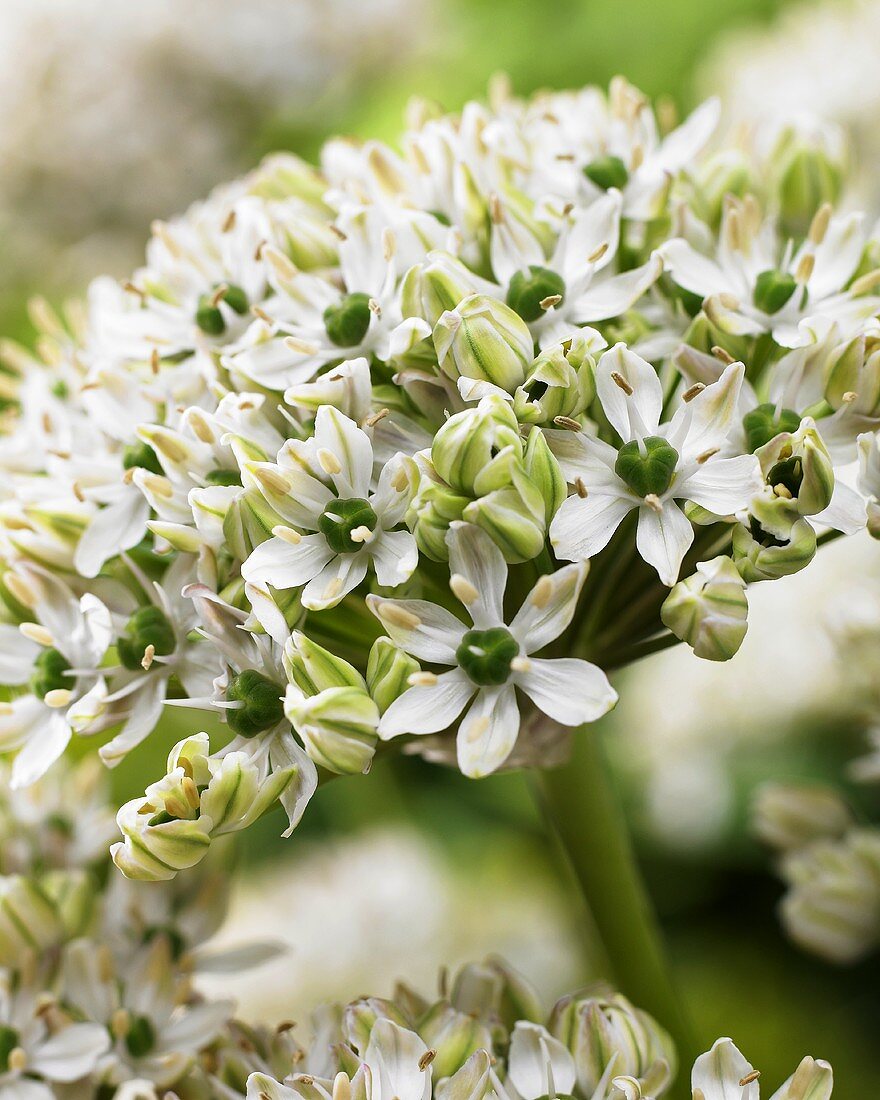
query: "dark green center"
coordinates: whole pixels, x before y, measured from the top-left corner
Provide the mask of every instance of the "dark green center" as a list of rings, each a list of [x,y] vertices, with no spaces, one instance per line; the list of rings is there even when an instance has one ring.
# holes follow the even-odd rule
[[[360,344],[366,336],[371,320],[371,311],[369,307],[369,296],[361,292],[355,292],[344,296],[338,305],[328,307],[323,314],[323,318],[328,336],[332,343],[340,347],[352,347]]]
[[[0,1025],[0,1072],[4,1072],[8,1070],[9,1066],[9,1055],[16,1047],[20,1046],[20,1039],[17,1031],[7,1025]]]
[[[49,691],[61,689],[69,689],[73,683],[73,678],[64,675],[71,667],[63,655],[55,648],[46,648],[39,653],[34,663],[34,670],[30,679],[30,687],[33,693],[39,698],[44,698]]]
[[[225,712],[228,724],[235,734],[249,738],[276,726],[284,717],[282,699],[284,688],[252,668],[246,669],[234,677],[228,685],[226,695],[229,702],[241,702],[245,705],[238,709],[230,709]]]
[[[124,469],[141,468],[160,475],[164,473],[155,451],[149,444],[140,440],[125,447],[123,452],[122,461]]]
[[[511,279],[507,293],[506,303],[527,323],[538,320],[546,311],[540,303],[549,297],[558,296],[564,299],[565,289],[565,282],[555,271],[536,265],[530,265],[526,271],[517,271]]]
[[[595,159],[583,168],[583,175],[597,186],[606,190],[612,187],[622,189],[628,181],[629,177],[628,169],[622,159],[613,155],[605,155]]]
[[[352,532],[361,527],[366,527],[370,532],[374,531],[378,523],[378,517],[368,501],[362,498],[350,498],[333,500],[318,520],[319,531],[323,534],[331,550],[337,553],[354,553],[362,548],[363,544],[351,538]]]
[[[135,1058],[145,1057],[154,1049],[156,1041],[156,1030],[150,1019],[144,1016],[137,1016],[132,1020],[127,1034],[125,1038],[125,1044],[131,1056]]]
[[[120,660],[125,667],[132,670],[139,670],[147,647],[152,645],[156,656],[165,656],[175,652],[176,640],[172,626],[160,609],[154,606],[139,608],[126,623],[125,634],[117,640],[117,650]]]
[[[757,308],[768,314],[773,314],[777,312],[787,303],[794,293],[797,287],[794,276],[787,272],[771,269],[758,275],[755,285],[753,297],[754,303]]]
[[[797,498],[803,479],[803,463],[800,456],[793,456],[776,463],[771,469],[767,478],[767,483],[774,487],[781,486],[787,489],[793,498]]]
[[[226,331],[226,321],[220,308],[217,296],[217,286],[212,292],[201,296],[199,300],[196,312],[196,323],[200,329],[208,335],[219,336]],[[235,313],[242,315],[246,313],[249,307],[247,296],[241,287],[234,285],[228,285],[225,289],[220,300],[226,303]]]
[[[743,418],[743,426],[746,436],[747,449],[752,453],[769,442],[781,432],[796,432],[800,425],[800,416],[791,409],[783,408],[777,413],[777,407],[771,403],[765,403],[745,414]]]
[[[656,436],[650,436],[641,441],[634,440],[625,444],[620,448],[615,465],[615,472],[637,496],[645,497],[651,494],[660,496],[668,490],[672,482],[679,457],[678,452],[663,438]]]
[[[498,685],[506,683],[510,675],[511,662],[519,654],[519,646],[508,630],[502,626],[485,630],[471,630],[465,633],[456,652],[456,661],[474,683],[481,686]]]

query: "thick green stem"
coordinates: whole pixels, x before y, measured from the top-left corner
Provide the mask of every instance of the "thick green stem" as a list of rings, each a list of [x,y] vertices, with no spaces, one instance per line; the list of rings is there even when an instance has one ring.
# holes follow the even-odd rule
[[[689,1068],[698,1053],[690,1024],[673,983],[667,963],[660,930],[638,868],[626,822],[613,787],[597,730],[589,725],[575,734],[572,760],[564,767],[539,773],[535,779],[541,805],[549,825],[561,842],[603,943],[612,972],[608,977],[638,1006],[650,1012],[670,1032],[678,1051],[680,1071],[669,1097],[689,1097]]]

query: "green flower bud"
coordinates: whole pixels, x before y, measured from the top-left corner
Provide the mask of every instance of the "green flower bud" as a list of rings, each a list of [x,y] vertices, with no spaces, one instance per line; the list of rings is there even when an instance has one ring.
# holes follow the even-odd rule
[[[661,607],[661,620],[677,637],[691,646],[697,656],[704,659],[721,661],[728,660],[737,652],[746,634],[748,605],[744,581],[730,557],[720,556],[710,561],[699,563],[693,576],[677,583]]]
[[[318,519],[318,529],[324,536],[330,548],[335,553],[354,553],[362,549],[364,540],[353,539],[352,534],[363,528],[372,533],[378,524],[378,517],[368,501],[362,498],[334,499]]]
[[[619,451],[615,466],[615,471],[634,493],[641,497],[651,495],[661,496],[671,487],[679,457],[678,453],[663,437],[649,436],[642,440],[633,440],[624,444]]]
[[[33,879],[15,875],[0,877],[0,966],[16,968],[21,965],[22,956],[34,951],[39,957],[51,947],[56,946],[66,938],[66,931],[56,904],[43,887]]]
[[[520,423],[549,424],[558,416],[576,418],[585,412],[595,397],[594,370],[595,362],[593,351],[599,351],[604,343],[600,338],[592,342],[582,333],[541,353],[535,360],[531,371],[523,386],[518,388],[514,396],[514,412]]]
[[[379,1019],[387,1019],[403,1028],[409,1029],[411,1024],[393,1001],[375,997],[363,997],[347,1005],[343,1011],[342,1031],[345,1041],[362,1059],[367,1049],[373,1028]]]
[[[284,691],[282,687],[254,669],[245,669],[231,679],[226,690],[227,701],[244,703],[241,708],[225,710],[227,723],[236,735],[251,738],[277,725],[284,717],[282,698]]]
[[[740,574],[747,583],[765,580],[771,580],[796,573],[806,567],[815,555],[817,546],[815,530],[806,519],[797,519],[790,525],[788,535],[783,537],[769,533],[766,527],[753,517],[748,527],[738,524],[734,527],[732,537],[732,556]]]
[[[760,273],[757,277],[753,294],[753,300],[756,307],[768,314],[775,314],[786,304],[795,292],[798,285],[793,275],[789,272],[772,269]]]
[[[286,715],[301,736],[307,752],[314,762],[337,774],[363,773],[372,760],[377,742],[376,728],[379,721],[379,711],[375,703],[363,689],[349,686],[329,688],[307,699],[295,688],[288,689],[285,710]]]
[[[876,416],[880,410],[880,351],[873,340],[869,341],[862,335],[834,348],[823,365],[826,378],[824,396],[831,409],[838,410],[855,400],[858,411],[870,416]]]
[[[117,653],[123,666],[132,670],[141,670],[147,648],[151,645],[156,656],[166,656],[174,652],[176,645],[176,637],[172,626],[161,610],[157,607],[151,605],[138,609],[129,619],[125,628],[126,633],[117,640]]]
[[[317,644],[300,631],[294,631],[284,649],[283,662],[288,676],[304,695],[311,696],[330,688],[349,687],[366,690],[366,682],[351,664]]]
[[[153,448],[144,441],[139,440],[136,442],[128,445],[123,449],[122,463],[124,470],[140,468],[161,476],[164,471]]]
[[[412,511],[410,524],[417,542],[420,553],[435,561],[445,561],[448,557],[448,548],[446,538],[450,523],[463,517],[464,510],[470,502],[469,498],[458,495],[442,484],[429,482],[422,485]]]
[[[383,636],[376,640],[370,650],[366,673],[366,681],[369,693],[382,713],[409,687],[408,678],[420,669],[419,663],[399,648],[388,638]]]
[[[472,294],[462,300],[456,308],[443,314],[434,326],[433,341],[441,370],[454,380],[461,377],[490,382],[512,394],[523,382],[533,360],[533,341],[527,326],[520,316],[502,302],[484,295]]]
[[[781,433],[756,452],[767,482],[777,496],[795,501],[798,515],[814,515],[824,510],[831,501],[835,480],[831,457],[812,420],[805,418],[796,432]]]
[[[457,1011],[446,1002],[438,1002],[419,1020],[419,1035],[429,1047],[437,1052],[432,1063],[434,1078],[439,1081],[456,1073],[476,1050],[493,1050],[493,1033],[487,1022],[472,1015]]]
[[[544,519],[548,526],[567,495],[567,486],[557,460],[551,451],[545,435],[540,429],[533,428],[529,434],[523,459],[523,469],[529,484],[538,491],[544,506]]]
[[[501,960],[496,958],[490,958],[482,963],[471,963],[463,966],[454,979],[449,1001],[458,1012],[486,1021],[499,1020],[506,1029],[510,1030],[518,1020],[537,1021],[543,1019],[543,1011],[538,996],[526,980]]]
[[[413,266],[405,275],[401,285],[401,305],[404,318],[416,317],[424,319],[433,328],[445,312],[455,309],[464,298],[477,290],[477,283],[471,271],[459,260],[448,253],[439,252],[431,254],[430,262]]]
[[[750,192],[755,193],[757,182],[754,177],[754,163],[748,156],[738,149],[725,149],[709,156],[697,167],[690,203],[700,220],[717,230],[721,222],[725,199],[731,195],[741,197]]]
[[[328,337],[334,345],[344,348],[354,347],[362,343],[368,331],[372,316],[369,304],[369,295],[361,292],[354,292],[344,296],[338,305],[330,306],[324,311],[323,318]]]
[[[807,846],[820,839],[840,839],[855,823],[852,812],[840,794],[834,788],[815,785],[797,785],[777,783],[765,783],[757,791],[752,808],[752,832],[764,843],[780,851],[793,851]]]
[[[801,237],[805,235],[816,212],[826,201],[836,205],[842,191],[842,166],[834,161],[824,149],[804,145],[791,152],[779,178],[779,203],[781,227],[786,236]]]
[[[753,453],[768,443],[782,432],[794,433],[800,426],[801,418],[795,411],[785,408],[778,411],[774,403],[765,403],[746,413],[743,419],[743,426],[746,436],[747,449]]]
[[[582,169],[584,176],[598,187],[604,190],[615,188],[622,190],[627,184],[629,177],[628,169],[622,159],[614,155],[608,154],[594,159]]]
[[[271,538],[273,528],[284,522],[282,516],[272,508],[261,492],[252,487],[239,494],[230,502],[223,520],[222,530],[225,542],[233,556],[240,561],[244,561],[256,547]]]
[[[509,403],[500,398],[485,398],[477,407],[467,409],[450,417],[437,431],[431,449],[431,461],[439,477],[454,491],[469,496],[474,494],[477,482],[500,454],[509,448],[518,459],[522,454],[522,442],[516,417]]]
[[[519,654],[519,645],[508,630],[502,626],[485,630],[470,630],[465,633],[456,651],[456,661],[474,683],[481,686],[498,685],[506,683],[510,676],[512,660]]]
[[[507,304],[527,323],[536,321],[543,316],[548,306],[542,305],[548,298],[564,299],[566,289],[564,280],[554,270],[531,264],[527,269],[515,272],[510,281],[506,298]]]
[[[51,691],[71,688],[74,679],[65,675],[71,666],[64,656],[56,648],[44,648],[37,656],[34,662],[34,668],[29,683],[30,688],[34,695],[42,699]]]
[[[631,1077],[638,1083],[644,1096],[660,1096],[674,1075],[676,1063],[675,1051],[670,1036],[650,1015],[636,1008],[623,996],[600,991],[594,996],[568,996],[559,1001],[551,1012],[548,1028],[553,1035],[568,1047],[574,1057],[580,1095],[593,1096],[613,1057],[615,1076]]]

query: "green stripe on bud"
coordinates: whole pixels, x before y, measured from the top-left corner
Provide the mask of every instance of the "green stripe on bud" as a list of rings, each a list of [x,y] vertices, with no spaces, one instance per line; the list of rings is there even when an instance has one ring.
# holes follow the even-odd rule
[[[457,307],[442,314],[434,327],[433,340],[441,370],[455,381],[461,377],[490,382],[512,394],[524,381],[533,361],[533,340],[526,324],[516,312],[499,300],[484,295],[472,294],[464,299]]]

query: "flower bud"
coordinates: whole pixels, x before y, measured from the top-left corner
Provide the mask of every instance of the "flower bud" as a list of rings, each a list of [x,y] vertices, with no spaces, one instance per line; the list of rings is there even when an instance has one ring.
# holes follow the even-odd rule
[[[446,252],[438,251],[431,253],[427,262],[413,266],[405,275],[401,285],[401,307],[404,318],[415,317],[426,320],[433,328],[445,312],[454,310],[464,298],[478,290],[478,281],[470,270],[458,259]]]
[[[520,423],[549,424],[558,416],[576,418],[586,411],[595,396],[593,371],[595,364],[594,355],[605,343],[597,333],[591,337],[592,330],[584,329],[575,336],[543,352],[536,358],[524,384],[516,390],[514,397],[514,411]]]
[[[519,1020],[538,1020],[542,1018],[541,1005],[536,993],[524,978],[500,959],[491,957],[484,962],[468,964],[462,967],[454,979],[449,1001],[457,1011],[487,1020],[498,1018],[508,1030]]]
[[[839,793],[832,788],[815,785],[794,785],[778,783],[765,783],[757,791],[752,808],[752,832],[764,843],[781,851],[798,850],[821,838],[839,839],[855,824],[851,811]]]
[[[379,709],[364,689],[349,686],[328,688],[308,698],[294,685],[288,685],[284,713],[300,735],[308,754],[315,763],[337,774],[363,773],[372,761],[377,740],[376,728],[379,721]]]
[[[559,507],[567,497],[567,485],[556,458],[551,451],[544,433],[537,428],[533,428],[529,434],[523,458],[523,470],[530,485],[537,489],[543,503],[545,526],[549,524]],[[515,474],[514,481],[518,480]]]
[[[509,402],[499,397],[486,397],[476,406],[451,416],[437,431],[431,450],[431,461],[434,469],[441,479],[456,492],[470,496],[477,494],[477,484],[480,483],[480,491],[486,492],[505,484],[506,475],[493,478],[492,465],[494,460],[499,468],[506,462],[501,456],[509,452],[520,458],[522,452],[522,442],[517,421]]]
[[[302,631],[294,631],[285,646],[283,657],[284,666],[288,676],[304,695],[311,696],[330,688],[351,687],[366,691],[366,684],[363,678],[352,665],[311,640]]]
[[[225,542],[233,556],[240,561],[246,560],[257,546],[271,538],[273,528],[283,523],[283,519],[269,504],[263,495],[257,489],[250,487],[237,494],[230,504],[223,521],[223,534]]]
[[[796,432],[781,432],[756,452],[767,483],[778,497],[796,502],[797,513],[801,515],[814,515],[824,510],[831,501],[835,480],[831,457],[811,418],[805,416]]]
[[[524,382],[533,361],[533,341],[527,325],[515,311],[495,298],[473,293],[461,301],[457,307],[442,314],[434,327],[433,338],[440,369],[455,381],[460,377],[490,382],[511,394]]]
[[[703,659],[720,661],[729,660],[738,651],[747,631],[748,605],[744,581],[730,557],[720,556],[707,562],[698,563],[694,574],[674,586],[661,608],[661,620],[678,638],[691,646],[695,654]]]
[[[42,886],[32,879],[17,875],[0,877],[0,965],[10,967],[19,965],[24,954],[30,951],[40,954],[64,939],[65,928],[57,906]]]
[[[754,517],[748,527],[741,524],[735,525],[732,536],[732,556],[740,574],[747,583],[763,580],[771,580],[796,573],[808,565],[816,553],[817,543],[815,531],[806,519],[798,519],[789,525],[786,536],[778,537]]]
[[[511,564],[531,560],[539,554],[545,543],[547,522],[545,518],[545,509],[539,490],[528,482],[521,474],[514,472],[517,482],[516,486],[497,490],[468,504],[461,515],[464,520],[485,530],[502,552],[506,560]]]
[[[721,222],[725,199],[730,195],[741,197],[755,188],[753,163],[745,153],[737,149],[724,149],[705,158],[696,168],[691,205],[700,220],[717,230]]]
[[[637,1080],[645,1095],[654,1096],[661,1093],[674,1074],[676,1058],[672,1041],[664,1029],[648,1014],[634,1007],[621,995],[600,992],[593,996],[568,996],[559,1001],[551,1012],[549,1031],[571,1051],[574,1057],[579,1088],[582,1095],[592,1097],[613,1057],[615,1076],[629,1076]]]
[[[420,669],[419,663],[395,645],[390,638],[382,636],[374,642],[369,655],[366,673],[366,681],[369,693],[382,714],[409,687],[408,678]]]
[[[842,162],[834,157],[829,149],[822,148],[818,142],[809,142],[792,134],[783,136],[774,154],[781,228],[785,235],[797,238],[805,235],[816,212],[825,202],[836,204],[840,196],[842,185]]]
[[[434,1077],[439,1080],[450,1076],[459,1070],[478,1049],[491,1050],[493,1045],[491,1028],[486,1020],[472,1014],[458,1011],[442,1000],[432,1007],[419,1021],[419,1034],[428,1046],[437,1052],[432,1063]]]
[[[362,997],[346,1006],[343,1012],[342,1023],[343,1040],[362,1058],[366,1052],[374,1028],[378,1020],[389,1020],[400,1027],[407,1028],[410,1024],[393,1001],[375,997]]]

